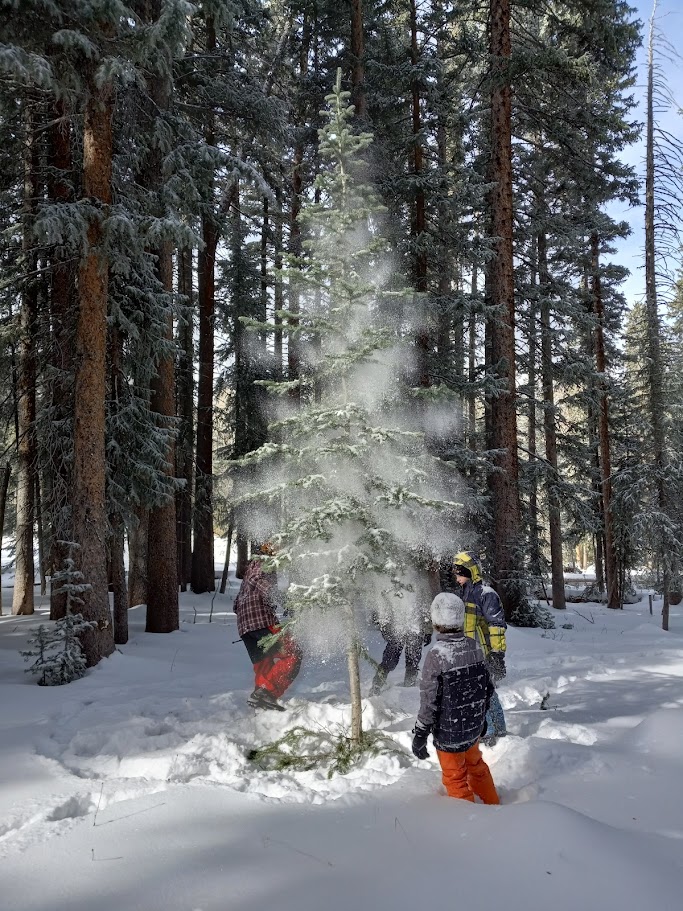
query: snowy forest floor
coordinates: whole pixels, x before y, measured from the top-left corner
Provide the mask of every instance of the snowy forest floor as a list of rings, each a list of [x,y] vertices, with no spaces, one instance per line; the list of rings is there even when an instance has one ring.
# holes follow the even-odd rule
[[[231,593],[216,597],[210,624],[211,596],[181,595],[181,631],[168,635],[144,634],[144,607],[130,611],[130,641],[81,680],[64,687],[38,687],[18,652],[46,613],[45,598],[34,617],[0,617],[0,907],[5,911],[250,911],[275,907],[280,911],[412,911],[423,906],[518,911],[679,910],[683,893],[683,607],[672,608],[670,633],[661,631],[660,601],[650,617],[647,598],[616,613],[590,603],[556,614],[557,630],[510,629],[508,637],[508,678],[498,687],[510,734],[485,753],[503,801],[499,808],[446,799],[431,742],[429,761],[417,762],[410,752],[410,733],[420,700],[418,690],[401,688],[402,661],[382,696],[364,700],[364,727],[383,730],[395,743],[397,751],[371,758],[344,777],[323,772],[264,772],[247,759],[247,750],[275,739],[294,726],[333,731],[347,727],[350,714],[344,659],[309,657],[286,699],[287,712],[252,712],[245,703],[254,681],[247,655],[236,634]],[[378,659],[384,643],[376,633],[371,652]],[[363,693],[367,694],[373,670],[364,666]],[[12,590],[2,589],[6,613]]]

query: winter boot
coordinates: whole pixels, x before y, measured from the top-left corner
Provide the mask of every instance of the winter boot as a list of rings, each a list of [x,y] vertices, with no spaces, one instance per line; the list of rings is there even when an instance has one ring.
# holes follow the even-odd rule
[[[274,695],[262,687],[257,687],[246,700],[251,707],[259,709],[270,709],[280,711],[285,711],[285,707],[278,702]]]
[[[413,687],[417,686],[419,682],[418,677],[418,669],[406,668],[405,677],[402,686],[407,687]]]

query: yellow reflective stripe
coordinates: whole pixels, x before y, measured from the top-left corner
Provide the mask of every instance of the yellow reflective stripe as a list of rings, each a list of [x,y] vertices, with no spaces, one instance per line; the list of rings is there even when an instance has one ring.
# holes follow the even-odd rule
[[[501,652],[505,652],[506,650],[505,628],[494,626],[489,626],[490,646],[492,651]]]

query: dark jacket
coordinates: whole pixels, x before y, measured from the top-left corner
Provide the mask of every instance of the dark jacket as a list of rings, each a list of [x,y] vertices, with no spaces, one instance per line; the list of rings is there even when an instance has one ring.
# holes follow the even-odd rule
[[[446,752],[463,752],[469,749],[480,737],[493,687],[486,666],[482,649],[476,639],[470,638],[461,632],[437,634],[435,643],[427,654],[422,672],[420,709],[416,727],[432,732],[435,749]]]
[[[501,601],[494,589],[484,584],[482,578],[481,565],[476,554],[464,551],[455,555],[452,562],[465,566],[470,570],[472,578],[464,584],[461,595],[466,607],[465,632],[470,637],[477,638],[486,656],[492,651],[505,654],[506,648],[505,630],[507,626]]]

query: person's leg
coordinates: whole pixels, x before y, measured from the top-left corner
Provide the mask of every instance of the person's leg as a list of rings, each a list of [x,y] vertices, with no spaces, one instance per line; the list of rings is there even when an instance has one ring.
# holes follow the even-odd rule
[[[500,803],[499,797],[496,790],[489,767],[483,758],[477,742],[463,755],[466,766],[467,779],[472,792],[479,797],[485,804],[496,805]]]
[[[468,782],[467,767],[463,753],[454,753],[437,750],[437,755],[442,771],[442,780],[448,796],[474,802],[474,795]]]
[[[419,666],[422,654],[423,634],[416,632],[409,632],[405,638],[405,671],[404,686],[414,686],[417,682]]]
[[[496,692],[494,691],[490,700],[489,712],[487,714],[487,724],[490,722],[496,737],[503,737],[507,735],[506,724],[502,706]]]
[[[377,695],[383,687],[390,672],[395,669],[398,664],[403,647],[403,642],[400,636],[397,636],[390,625],[381,630],[387,644],[386,644],[380,664],[375,675],[370,693],[372,695]]]
[[[272,660],[272,665],[268,672],[268,688],[277,698],[281,697],[292,683],[298,674],[301,666],[301,653],[293,638],[286,633],[279,641]]]
[[[267,628],[246,632],[242,638],[253,665],[255,680],[255,689],[264,689],[269,692],[273,692],[272,686],[270,682],[275,657],[277,649],[273,646],[265,651],[261,646],[261,640],[265,637],[271,635],[271,631]]]

